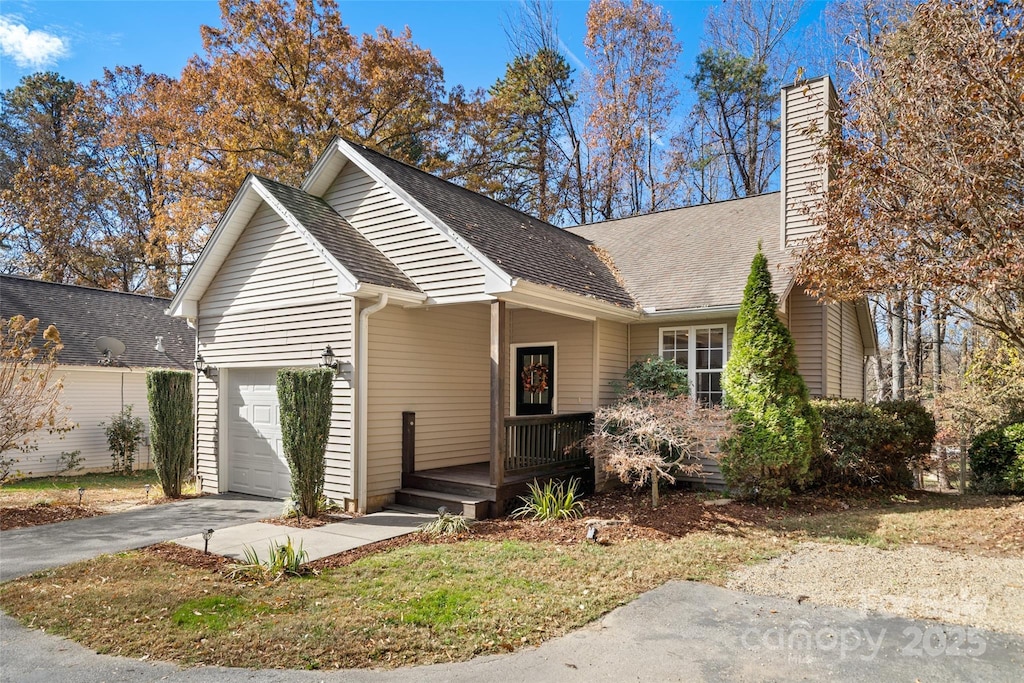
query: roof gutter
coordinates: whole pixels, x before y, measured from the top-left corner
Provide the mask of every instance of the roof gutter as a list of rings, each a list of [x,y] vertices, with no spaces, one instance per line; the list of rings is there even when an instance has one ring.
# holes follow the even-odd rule
[[[643,309],[643,319],[665,319],[670,318],[687,319],[706,318],[710,316],[721,315],[734,315],[738,314],[740,308],[740,304],[729,304],[731,305],[710,306],[682,309],[673,309],[659,310],[653,307]]]
[[[356,373],[357,395],[355,404],[357,431],[356,436],[356,451],[354,459],[355,467],[353,488],[356,495],[357,512],[366,512],[367,504],[367,479],[366,475],[368,459],[367,454],[368,400],[368,321],[370,316],[387,306],[389,299],[389,294],[385,292],[380,294],[377,302],[360,310],[358,321],[356,360]]]

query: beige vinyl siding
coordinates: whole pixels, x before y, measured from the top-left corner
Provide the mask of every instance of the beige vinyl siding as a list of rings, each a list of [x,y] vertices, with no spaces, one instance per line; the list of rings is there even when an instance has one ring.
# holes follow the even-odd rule
[[[827,129],[827,114],[831,91],[828,80],[824,78],[782,89],[783,123],[781,150],[783,162],[782,189],[784,244],[788,247],[803,241],[817,230],[817,226],[805,211],[820,197],[826,177],[822,166],[814,158],[819,149],[817,137],[823,135]],[[814,134],[808,135],[804,132],[813,124],[818,124]]]
[[[196,427],[197,475],[202,478],[203,491],[214,493],[220,491],[220,479],[217,460],[220,433],[218,424],[219,408],[218,376],[208,378],[199,373],[197,381]],[[227,482],[227,472],[223,480]]]
[[[614,384],[622,382],[628,365],[628,338],[629,330],[627,324],[599,320],[597,324],[598,332],[598,340],[599,406],[605,406],[614,403],[619,396]]]
[[[352,433],[353,301],[337,292],[337,274],[306,242],[266,205],[256,212],[200,301],[197,331],[200,352],[212,367],[258,367],[275,368],[317,365],[322,351],[330,343],[344,370],[335,382],[331,429],[328,442],[325,496],[338,501],[352,497]],[[200,384],[197,417],[198,468],[207,490],[224,489],[228,477],[217,477],[219,437],[218,424],[219,391],[225,387],[219,373]],[[208,475],[216,484],[206,482]]]
[[[438,301],[449,298],[484,294],[484,271],[465,253],[406,204],[388,188],[372,179],[353,163],[348,163],[325,194],[324,199],[394,263],[430,297]]]
[[[851,302],[842,302],[842,385],[840,395],[844,398],[860,400],[864,400],[864,348],[855,303]]]
[[[827,374],[827,383],[825,395],[832,397],[842,396],[845,377],[843,373],[843,314],[841,305],[825,305],[827,329],[825,340],[827,352],[826,370]]]
[[[555,342],[557,346],[555,365],[555,388],[556,408],[558,413],[588,412],[594,409],[594,323],[529,309],[519,309],[511,311],[511,344],[528,345]],[[510,366],[515,364],[514,355],[510,353]]]
[[[407,309],[392,305],[372,315],[368,323],[368,370],[367,499],[390,495],[401,486],[402,448],[402,412],[416,412],[415,469],[419,470],[489,461],[490,409],[489,307],[485,304],[463,304],[423,309]]]
[[[135,467],[139,469],[152,467],[148,444],[149,422],[145,368],[132,368],[76,369],[70,366],[64,366],[55,371],[54,378],[63,377],[62,403],[70,408],[69,419],[78,426],[62,436],[39,431],[37,441],[38,449],[25,453],[14,451],[3,455],[17,459],[16,469],[27,475],[36,476],[50,475],[58,472],[61,453],[80,450],[83,469],[90,471],[110,470],[112,461],[104,430],[99,424],[108,421],[126,405],[133,405],[133,415],[142,418],[145,424],[145,444],[141,444],[135,458]]]
[[[788,306],[790,323],[789,327],[795,342],[800,372],[804,379],[812,396],[824,396],[826,387],[824,386],[825,360],[823,349],[825,330],[825,307],[799,289],[794,289],[790,296]]]

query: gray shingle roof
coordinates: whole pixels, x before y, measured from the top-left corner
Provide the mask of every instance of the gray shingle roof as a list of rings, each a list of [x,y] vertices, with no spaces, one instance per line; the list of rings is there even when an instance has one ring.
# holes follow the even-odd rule
[[[258,176],[259,181],[299,222],[340,263],[361,282],[410,291],[419,291],[416,285],[394,264],[321,198],[309,194],[299,189]]]
[[[574,227],[568,230],[588,239],[609,253],[631,294],[645,308],[655,308],[660,311],[739,305],[759,239],[772,271],[774,291],[781,296],[793,278],[785,268],[792,258],[780,247],[780,195],[776,192],[753,197],[664,211],[652,214]]]
[[[577,294],[592,297],[624,307],[633,308],[635,303],[610,270],[591,250],[587,240],[463,188],[397,161],[356,143],[350,143],[362,156],[476,249],[511,276]]]
[[[59,330],[64,347],[58,357],[59,363],[67,365],[97,366],[100,355],[95,346],[96,339],[105,336],[117,338],[125,344],[126,350],[119,360],[121,364],[133,367],[160,367],[191,369],[195,350],[195,335],[184,319],[168,317],[164,312],[169,303],[168,299],[53,283],[12,276],[0,275],[0,317],[8,318],[19,314],[29,318],[39,318],[42,327],[54,324]],[[155,350],[157,334],[163,336],[164,354]]]

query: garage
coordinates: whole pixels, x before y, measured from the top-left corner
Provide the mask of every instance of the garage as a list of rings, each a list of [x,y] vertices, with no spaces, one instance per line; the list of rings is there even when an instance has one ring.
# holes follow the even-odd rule
[[[283,451],[276,386],[276,369],[231,369],[228,373],[228,487],[230,491],[274,498],[286,498],[291,495],[290,474]]]

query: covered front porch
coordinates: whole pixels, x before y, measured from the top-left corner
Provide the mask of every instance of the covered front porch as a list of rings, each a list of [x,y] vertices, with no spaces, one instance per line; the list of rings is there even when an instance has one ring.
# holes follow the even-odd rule
[[[582,443],[593,425],[593,412],[571,414],[516,417],[506,416],[503,421],[505,453],[492,461],[418,470],[415,466],[414,441],[415,416],[409,413],[402,416],[408,426],[404,433],[409,435],[408,448],[403,438],[403,462],[402,489],[396,492],[396,502],[424,509],[434,509],[443,506],[453,513],[476,519],[501,516],[517,506],[518,497],[528,493],[530,483],[575,477],[580,480],[581,492],[591,490],[594,481],[591,461]]]
[[[615,395],[611,383],[622,376],[626,363],[625,326],[610,340],[602,321],[541,310],[498,299],[485,305],[489,326],[486,348],[479,348],[480,357],[466,350],[467,373],[486,357],[488,405],[481,402],[447,418],[439,416],[436,406],[402,412],[401,487],[395,491],[395,502],[430,510],[442,506],[475,519],[501,515],[518,505],[518,496],[528,493],[528,485],[535,480],[579,478],[583,489],[590,489],[594,482],[591,461],[582,443],[593,427],[594,408]],[[459,438],[458,426],[470,410],[476,410],[485,429],[475,433],[487,438],[477,456],[445,461],[437,452],[448,428],[452,444]],[[482,399],[481,385],[477,382],[471,390]]]

